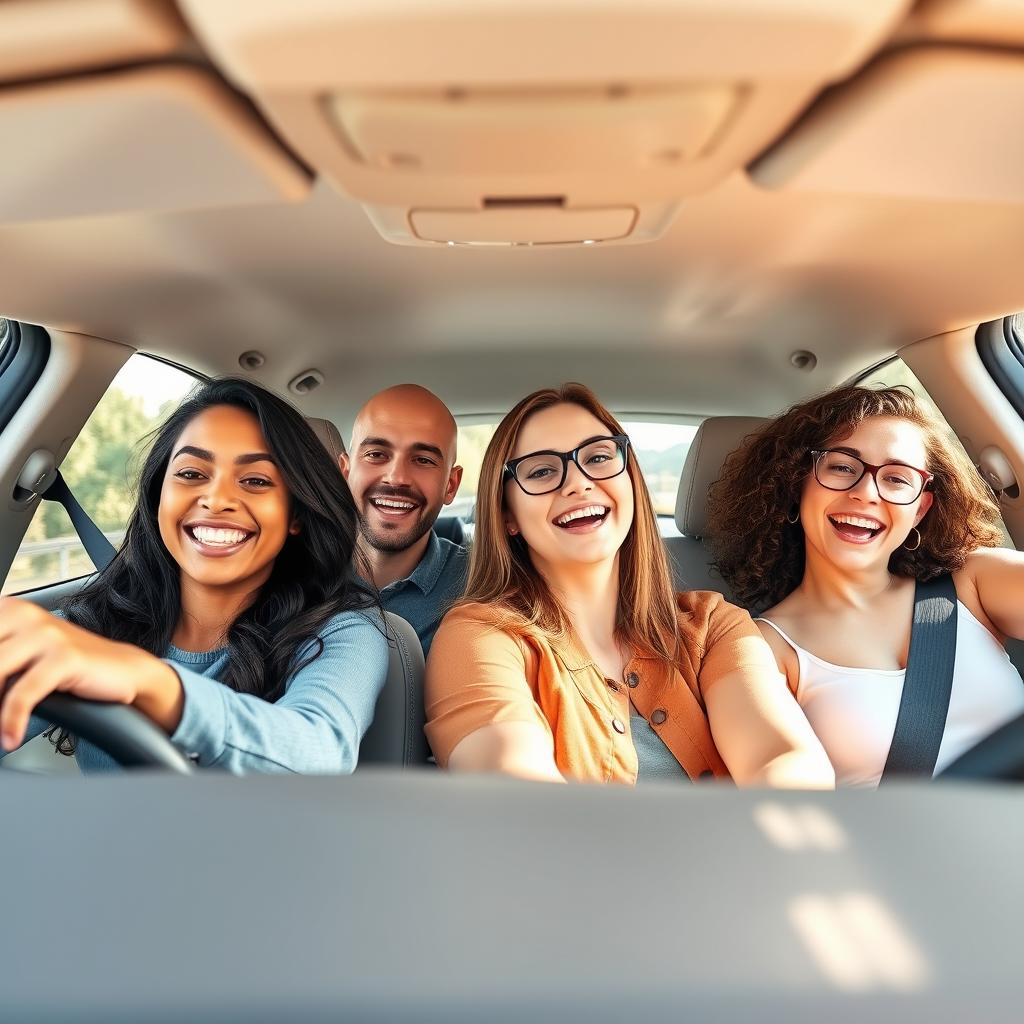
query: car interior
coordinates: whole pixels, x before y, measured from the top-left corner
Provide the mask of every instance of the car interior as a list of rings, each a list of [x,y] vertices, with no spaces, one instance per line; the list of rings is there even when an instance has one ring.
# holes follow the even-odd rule
[[[283,394],[302,411],[333,458],[343,453],[357,410],[374,391],[407,381],[432,389],[456,415],[467,473],[460,498],[436,523],[439,536],[471,545],[474,472],[490,429],[528,391],[573,380],[587,384],[619,418],[656,438],[641,451],[678,588],[729,591],[712,566],[704,504],[726,456],[768,417],[844,382],[907,383],[936,407],[998,498],[1007,546],[1024,544],[1024,164],[1024,6],[1014,0],[611,0],[607,3],[439,0],[4,0],[0,15],[0,262],[0,584],[51,609],[91,574],[74,530],[42,531],[43,494],[62,466],[75,493],[108,442],[88,440],[91,415],[133,375],[136,422],[152,424],[173,393],[160,382],[239,374]],[[571,819],[580,826],[552,856],[582,864],[590,885],[622,863],[614,828],[597,823],[604,798],[639,831],[670,796],[582,793],[571,806],[528,785],[476,779],[435,790],[437,771],[391,776],[387,767],[424,766],[422,652],[409,625],[396,617],[389,681],[348,790],[310,779],[308,819],[290,809],[266,848],[298,873],[302,912],[270,902],[304,936],[282,962],[306,979],[313,935],[330,935],[351,968],[301,990],[251,984],[245,1005],[253,1020],[324,1013],[347,997],[364,1019],[518,1019],[542,1005],[613,1021],[631,1005],[654,1015],[685,993],[705,1015],[782,1021],[812,1010],[851,1020],[911,995],[937,1019],[962,1019],[976,994],[952,920],[973,922],[998,985],[986,990],[988,1019],[1014,1019],[1021,995],[1007,952],[1013,898],[997,909],[986,886],[1012,879],[1010,820],[1021,821],[1015,787],[880,793],[877,813],[859,794],[835,794],[835,804],[734,794],[733,813],[676,796],[739,851],[756,831],[772,885],[792,887],[794,856],[823,892],[841,869],[846,904],[788,903],[790,947],[772,956],[774,896],[747,919],[745,980],[731,989],[721,951],[736,937],[718,920],[709,949],[654,961],[651,986],[605,978],[601,925],[577,888],[558,896],[532,867],[497,898],[513,925],[473,948],[486,857],[505,868],[544,849],[543,829]],[[54,940],[30,922],[25,943],[5,957],[18,1006],[68,1012],[76,992],[104,1019],[137,1019],[160,980],[143,966],[116,998],[79,963],[47,1004],[29,1003],[46,972],[33,956]],[[157,943],[169,952],[187,928],[182,909],[216,901],[234,855],[227,829],[256,842],[256,824],[233,806],[229,779],[202,790],[217,868],[179,908],[148,895],[145,908],[171,922]],[[202,857],[170,835],[149,792],[185,816],[191,797],[145,772],[121,783],[118,799],[141,823],[126,847],[143,857],[174,849],[180,871],[201,871]],[[199,955],[226,934],[216,926],[187,959],[187,984],[159,1005],[231,1008],[257,954],[246,937],[211,980]],[[11,813],[30,815],[39,786],[76,785],[74,764],[40,738],[2,762]],[[50,790],[48,814],[77,828],[85,855],[97,858],[116,820],[97,789]],[[398,884],[367,884],[353,918],[300,843],[349,845],[337,863]],[[531,883],[589,923],[592,935],[570,954],[561,923],[539,945],[526,894]],[[656,844],[628,862],[634,887],[654,877],[669,901],[697,900],[695,915],[717,920],[693,881],[666,881],[667,847]],[[10,849],[57,874],[49,895],[80,914],[90,913],[60,856],[16,837]],[[447,914],[446,940],[468,956],[480,985],[455,990],[442,984],[446,952],[424,929]],[[709,889],[741,917],[757,902],[756,887],[732,887],[743,856],[728,852]],[[936,884],[985,845],[987,860],[940,914],[921,874]],[[496,962],[534,966],[556,947],[566,956],[536,991],[518,994]],[[855,921],[860,946],[829,947],[824,920]],[[275,806],[305,799],[296,779],[260,781]],[[403,963],[409,987],[400,996],[371,954]],[[668,941],[644,900],[626,919]],[[942,816],[948,806],[983,837],[977,849]],[[87,512],[116,543],[112,499]],[[923,865],[907,852],[909,821],[933,852]],[[355,840],[331,817],[337,810],[368,824]],[[435,884],[413,888],[403,850]],[[684,841],[685,822],[672,818],[663,836]],[[712,862],[722,850],[704,838],[695,845]],[[76,947],[63,937],[54,948],[70,964]],[[239,921],[252,923],[252,909],[230,899]]]

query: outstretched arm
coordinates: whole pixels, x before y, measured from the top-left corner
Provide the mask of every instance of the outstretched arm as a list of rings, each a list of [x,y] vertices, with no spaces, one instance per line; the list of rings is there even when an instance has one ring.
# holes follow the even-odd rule
[[[555,763],[553,732],[535,700],[527,680],[525,655],[513,637],[499,630],[465,618],[456,613],[444,620],[431,646],[426,676],[427,735],[439,764],[454,771],[495,772],[544,781],[565,781]]]
[[[713,738],[737,785],[822,789],[835,787],[835,773],[826,753],[788,687],[770,648],[746,613],[727,605],[715,616],[720,622],[711,630],[702,665],[700,680]]]

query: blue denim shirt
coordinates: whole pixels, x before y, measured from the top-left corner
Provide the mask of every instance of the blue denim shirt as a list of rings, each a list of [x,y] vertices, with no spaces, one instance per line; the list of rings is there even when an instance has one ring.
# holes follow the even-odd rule
[[[171,646],[163,660],[179,674],[185,695],[183,716],[170,740],[202,767],[214,767],[240,774],[251,772],[290,772],[308,774],[349,774],[357,764],[359,743],[373,719],[376,702],[387,677],[389,651],[379,613],[349,611],[332,618],[318,635],[324,651],[312,662],[293,676],[280,699],[272,704],[256,696],[236,692],[218,681],[229,663],[226,648],[197,654]],[[76,740],[76,760],[84,773],[120,768],[108,754],[88,742]],[[46,730],[50,723],[32,716],[26,740]]]
[[[384,609],[400,616],[411,624],[420,640],[424,655],[428,653],[432,640],[445,613],[464,593],[468,568],[468,553],[467,549],[437,535],[432,529],[425,554],[410,576],[387,585],[379,592]]]

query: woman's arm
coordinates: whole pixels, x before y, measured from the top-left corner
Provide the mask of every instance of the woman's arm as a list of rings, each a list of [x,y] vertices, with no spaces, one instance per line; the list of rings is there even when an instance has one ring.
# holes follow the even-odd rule
[[[553,734],[529,687],[525,655],[516,640],[505,632],[473,619],[459,609],[446,617],[434,639],[427,662],[426,681],[427,736],[439,764],[454,771],[495,772],[536,780],[564,781],[555,763]]]
[[[13,750],[24,741],[32,709],[51,692],[68,692],[87,699],[133,704],[141,691],[159,693],[171,705],[182,690],[174,671],[158,659],[133,645],[112,641],[66,621],[31,603],[17,598],[0,598],[0,691],[3,695],[0,707],[0,745],[6,750]],[[38,731],[38,719],[33,719],[32,731]]]
[[[89,699],[134,704],[171,734],[171,739],[202,766],[215,765],[237,771],[349,772],[355,767],[359,742],[369,725],[388,670],[388,641],[367,617],[353,611],[334,618],[321,635],[325,648],[318,658],[294,676],[281,700],[272,704],[252,695],[236,693],[220,682],[163,661],[133,645],[112,641],[65,621],[23,600],[0,598],[0,684],[8,682],[0,708],[0,744],[8,751],[21,744],[32,709],[48,694],[59,690]]]
[[[836,786],[833,767],[781,674],[771,649],[745,611],[724,604],[715,617],[720,620],[710,632],[701,670],[700,682],[715,743],[737,785],[824,789]]]
[[[170,739],[202,766],[214,766],[236,772],[290,772],[308,774],[350,773],[357,765],[359,743],[372,721],[376,703],[387,676],[389,643],[367,616],[350,611],[334,618],[320,634],[324,647],[321,654],[292,678],[284,695],[274,704],[249,694],[238,693],[219,682],[175,665],[185,697],[181,720]]]
[[[555,763],[550,733],[533,722],[503,722],[484,726],[470,733],[456,745],[448,759],[447,766],[451,771],[502,773],[530,780],[565,782]]]
[[[965,583],[974,590],[982,610],[995,627],[1005,636],[1020,640],[1024,639],[1024,552],[1001,548],[986,548],[977,550],[970,555],[963,570],[955,576],[959,590]]]

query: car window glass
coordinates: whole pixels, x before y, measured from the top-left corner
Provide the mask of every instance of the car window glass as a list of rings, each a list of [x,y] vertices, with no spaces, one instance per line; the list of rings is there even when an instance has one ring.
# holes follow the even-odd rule
[[[622,421],[624,429],[630,437],[631,449],[643,472],[658,516],[673,516],[679,480],[687,452],[697,428],[696,424],[674,421],[656,422],[631,418]],[[476,497],[480,468],[485,450],[497,427],[497,422],[460,424],[458,435],[458,460],[465,473],[455,500],[442,514],[471,518]]]
[[[135,355],[128,360],[96,407],[61,466],[62,474],[82,507],[115,545],[120,544],[135,497],[135,478],[140,467],[141,443],[197,382],[195,376],[147,356]],[[92,572],[93,568],[62,506],[45,500],[38,506],[1,591],[5,593],[17,593],[53,584]]]
[[[949,425],[921,382],[903,360],[897,357],[861,377],[859,382],[868,386],[907,386],[946,427],[950,440],[966,454],[958,437]],[[1003,546],[1013,549],[1014,543],[1000,517],[999,526],[1003,536]]]
[[[623,426],[630,438],[632,450],[644,475],[656,513],[660,516],[674,516],[678,488],[684,462],[698,425],[694,423],[666,422],[654,422],[631,419],[623,421]]]

